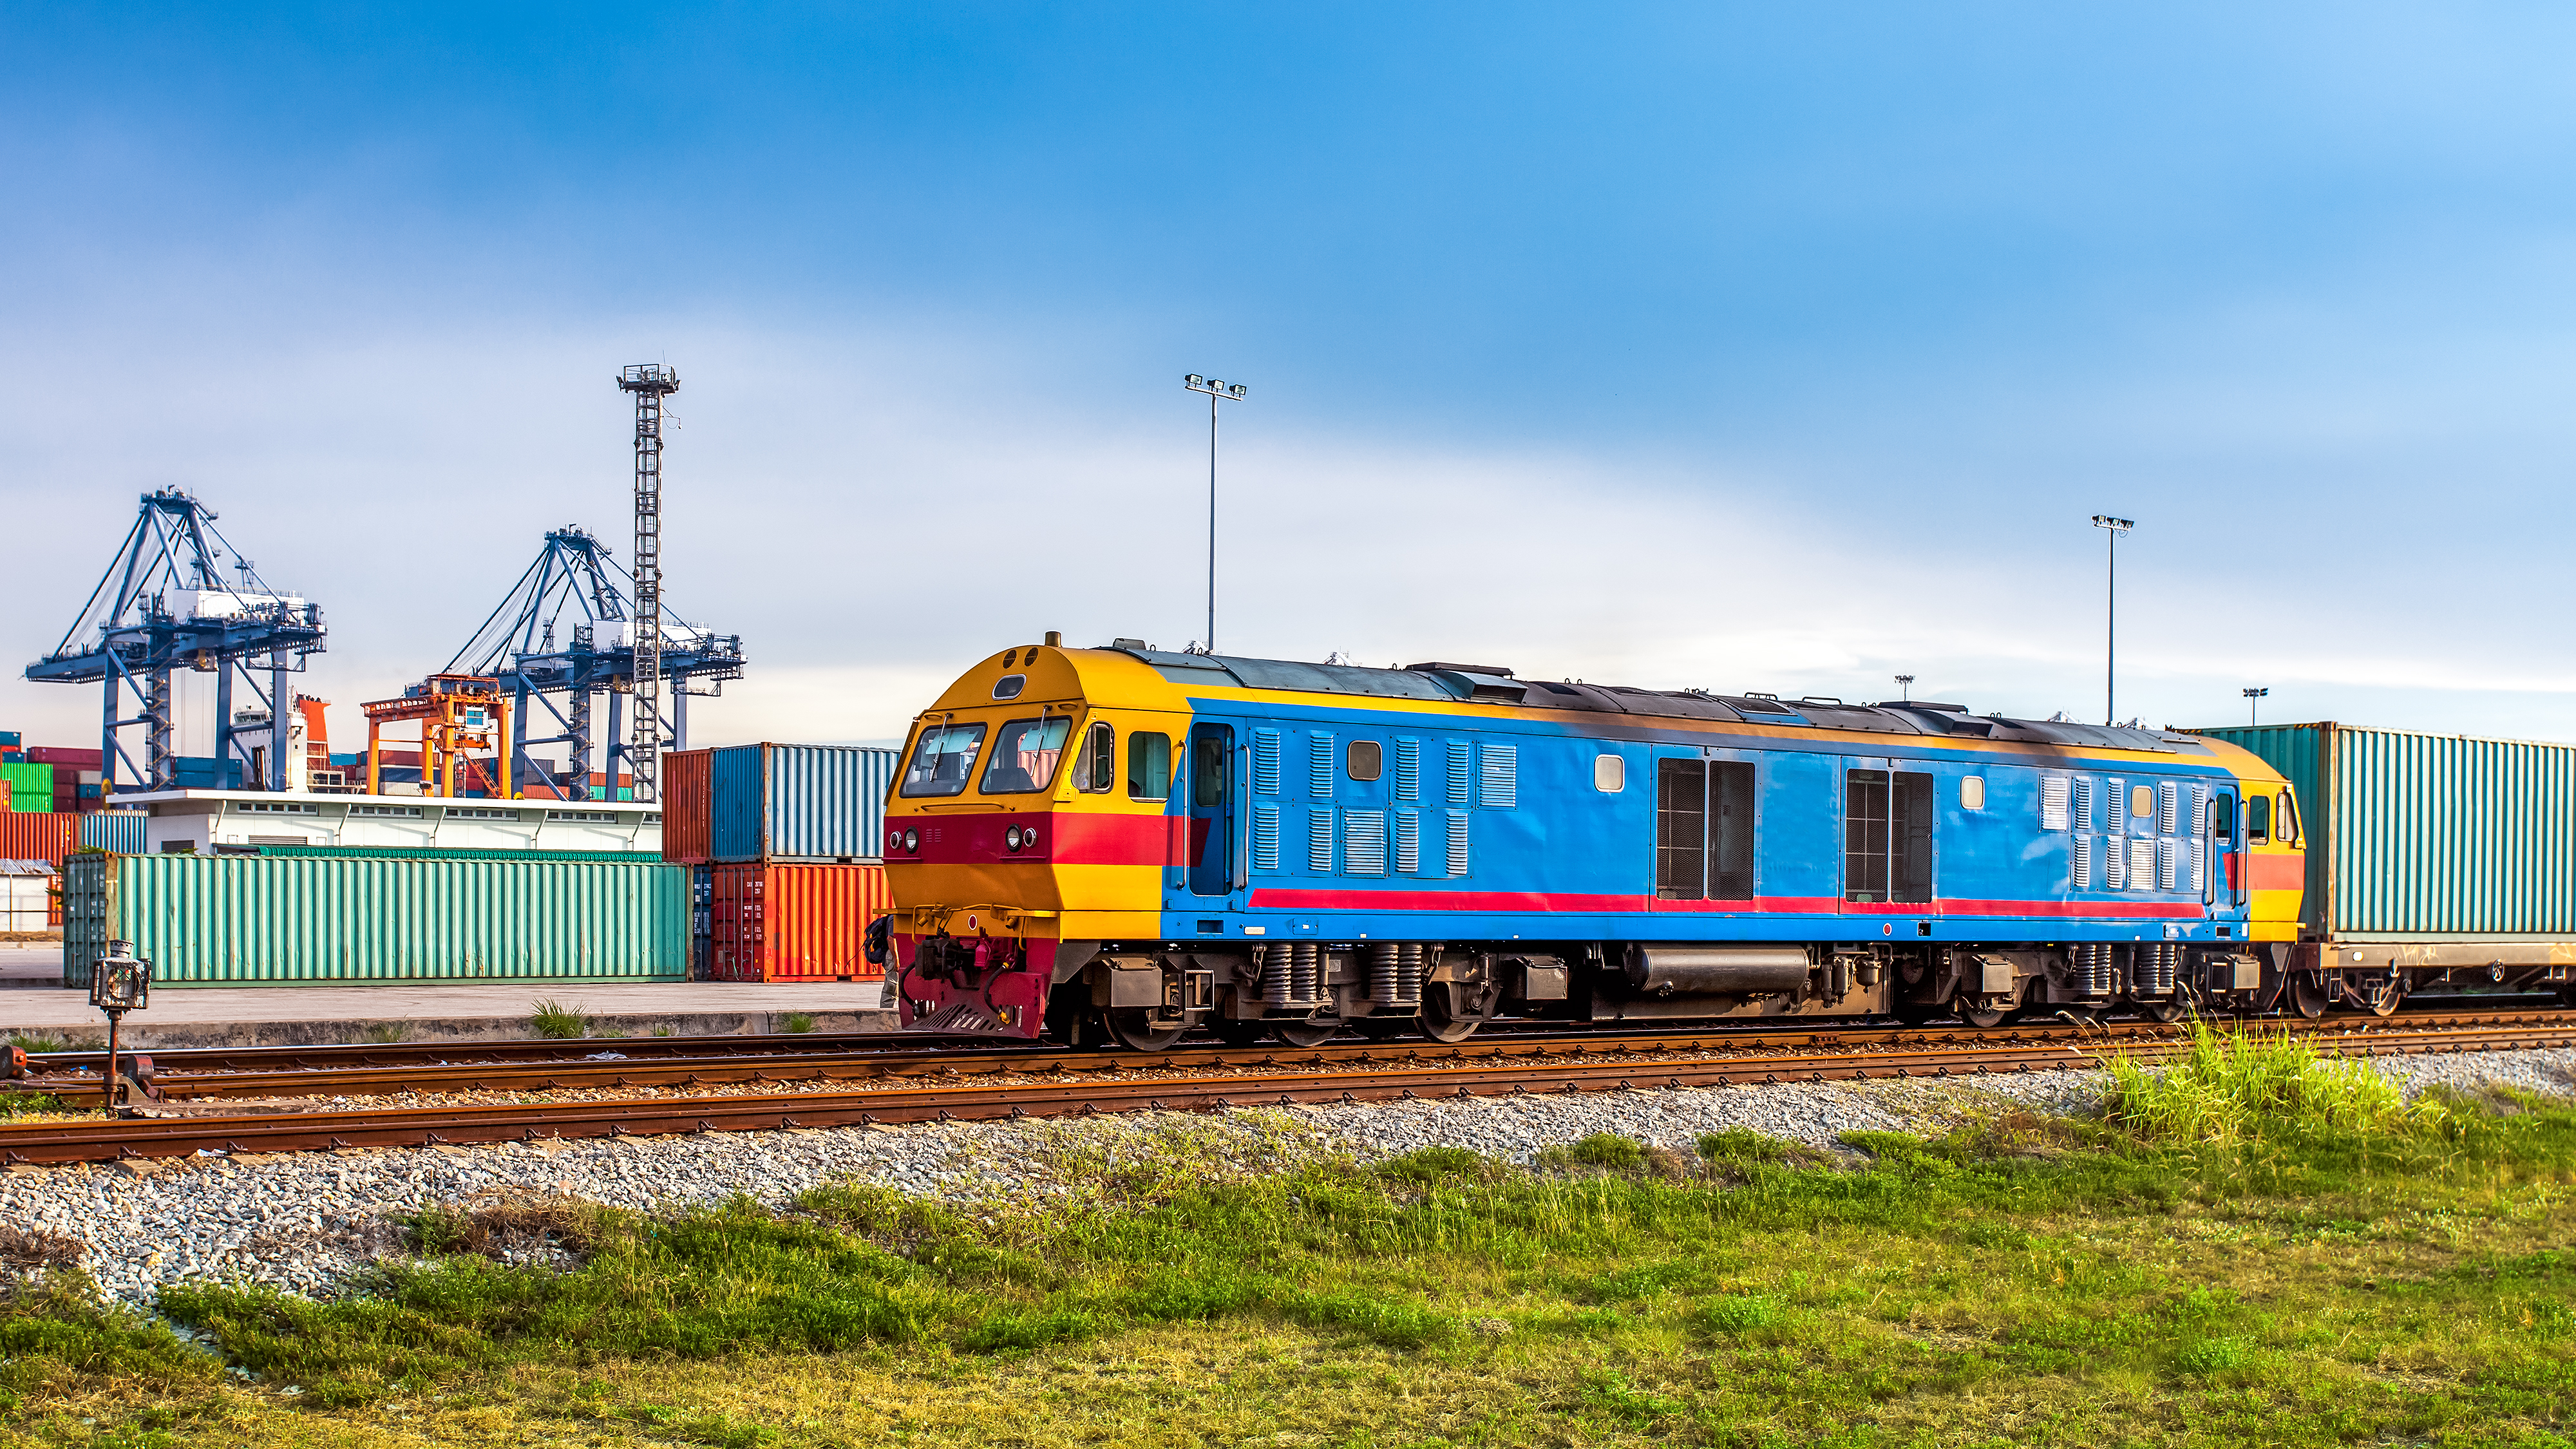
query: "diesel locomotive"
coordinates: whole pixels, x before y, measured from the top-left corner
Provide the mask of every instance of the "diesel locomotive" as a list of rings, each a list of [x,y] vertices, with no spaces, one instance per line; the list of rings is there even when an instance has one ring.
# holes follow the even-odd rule
[[[1311,1044],[1339,1031],[1459,1040],[1496,1016],[1607,1023],[1679,1019],[1954,1015],[1983,1026],[2031,1011],[2324,1010],[2328,993],[2317,972],[2292,969],[2304,878],[2299,800],[2281,775],[2243,748],[2189,734],[1977,715],[1958,705],[1716,694],[1523,679],[1503,666],[1434,661],[1388,669],[1165,652],[1125,638],[1103,648],[1066,648],[1052,635],[973,666],[912,724],[888,802],[884,856],[894,906],[871,940],[907,1028],[1162,1048],[1199,1027],[1230,1041]]]

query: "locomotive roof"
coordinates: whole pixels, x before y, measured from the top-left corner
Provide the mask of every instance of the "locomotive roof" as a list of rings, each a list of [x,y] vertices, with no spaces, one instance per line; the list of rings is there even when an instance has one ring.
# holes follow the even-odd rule
[[[1175,684],[1440,701],[1473,701],[1530,708],[1679,718],[1876,733],[1983,738],[2001,741],[2084,746],[2166,754],[2209,752],[2196,737],[2162,731],[1970,714],[1964,706],[1910,701],[1852,704],[1823,699],[1782,700],[1760,695],[1725,696],[1690,690],[1666,690],[1517,679],[1507,667],[1430,662],[1397,669],[1167,652],[1122,639],[1106,648],[1142,660]]]

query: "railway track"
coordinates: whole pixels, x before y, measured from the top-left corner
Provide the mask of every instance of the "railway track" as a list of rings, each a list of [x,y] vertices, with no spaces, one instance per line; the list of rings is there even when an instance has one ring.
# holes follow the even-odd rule
[[[647,1039],[693,1046],[629,1054],[630,1042],[443,1044],[401,1054],[410,1060],[368,1060],[373,1047],[314,1066],[308,1048],[277,1048],[156,1054],[154,1082],[166,1100],[387,1095],[420,1092],[539,1092],[1006,1075],[1099,1074],[1126,1071],[1247,1071],[1342,1063],[1392,1065],[1437,1061],[1449,1069],[1475,1063],[1685,1053],[1932,1049],[1996,1050],[2011,1045],[2122,1045],[2173,1039],[2187,1029],[2148,1021],[2089,1025],[2043,1022],[2001,1029],[1888,1027],[1836,1031],[1726,1028],[1675,1033],[1526,1033],[1447,1044],[1425,1041],[1348,1041],[1303,1048],[1194,1046],[1150,1054],[981,1043],[967,1050],[882,1035],[818,1040],[800,1037]],[[2576,1032],[2576,1013],[2481,1013],[2320,1025],[2308,1034],[2337,1041],[2421,1027],[2442,1030],[2522,1028]],[[79,1107],[93,1107],[102,1096],[103,1053],[83,1053],[69,1075],[60,1075],[65,1056],[42,1059],[47,1072],[27,1083]],[[253,1053],[292,1053],[289,1064]],[[565,1053],[567,1045],[590,1045],[588,1053]]]
[[[1582,1060],[1609,1054],[1598,1038],[1552,1045],[1490,1043],[1479,1057],[1451,1047],[1434,1060],[1428,1042],[1395,1053],[1384,1043],[1355,1044],[1354,1053],[1335,1055],[1331,1046],[1293,1053],[1231,1053],[1263,1069],[1236,1075],[1138,1076],[1135,1054],[1063,1053],[1058,1059],[1085,1065],[1032,1079],[1026,1058],[985,1074],[1014,1080],[887,1085],[861,1090],[158,1117],[96,1119],[0,1125],[0,1162],[33,1164],[222,1153],[270,1153],[342,1148],[417,1147],[557,1138],[813,1128],[926,1121],[1078,1115],[1131,1110],[1203,1110],[1228,1107],[1658,1089],[1877,1078],[1949,1078],[2086,1067],[2110,1049],[2153,1059],[2182,1049],[2177,1034],[2109,1036],[2095,1028],[2078,1041],[2009,1041],[1986,1037],[1971,1046],[1892,1044],[1888,1049],[1643,1060],[1633,1039],[1617,1052],[1630,1060]],[[2321,1033],[2329,1050],[2347,1056],[2576,1046],[2576,1024],[2561,1022],[2366,1029]],[[1168,1066],[1169,1054],[1141,1057],[1142,1062]]]

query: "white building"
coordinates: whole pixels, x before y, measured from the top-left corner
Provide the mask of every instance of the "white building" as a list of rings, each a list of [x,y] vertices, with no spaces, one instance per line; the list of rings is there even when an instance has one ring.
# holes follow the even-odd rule
[[[213,850],[218,846],[311,846],[619,851],[658,856],[662,845],[662,808],[655,803],[468,799],[434,797],[198,790],[117,794],[115,805],[145,812],[145,851]]]

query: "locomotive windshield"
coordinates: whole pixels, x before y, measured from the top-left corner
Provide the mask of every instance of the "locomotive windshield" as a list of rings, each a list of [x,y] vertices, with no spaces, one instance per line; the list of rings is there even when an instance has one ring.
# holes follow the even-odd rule
[[[980,788],[983,794],[1028,793],[1043,789],[1050,783],[1070,730],[1070,716],[1010,721],[1002,726]]]
[[[925,726],[898,793],[905,797],[955,795],[963,792],[973,773],[974,763],[987,727],[981,724]]]

